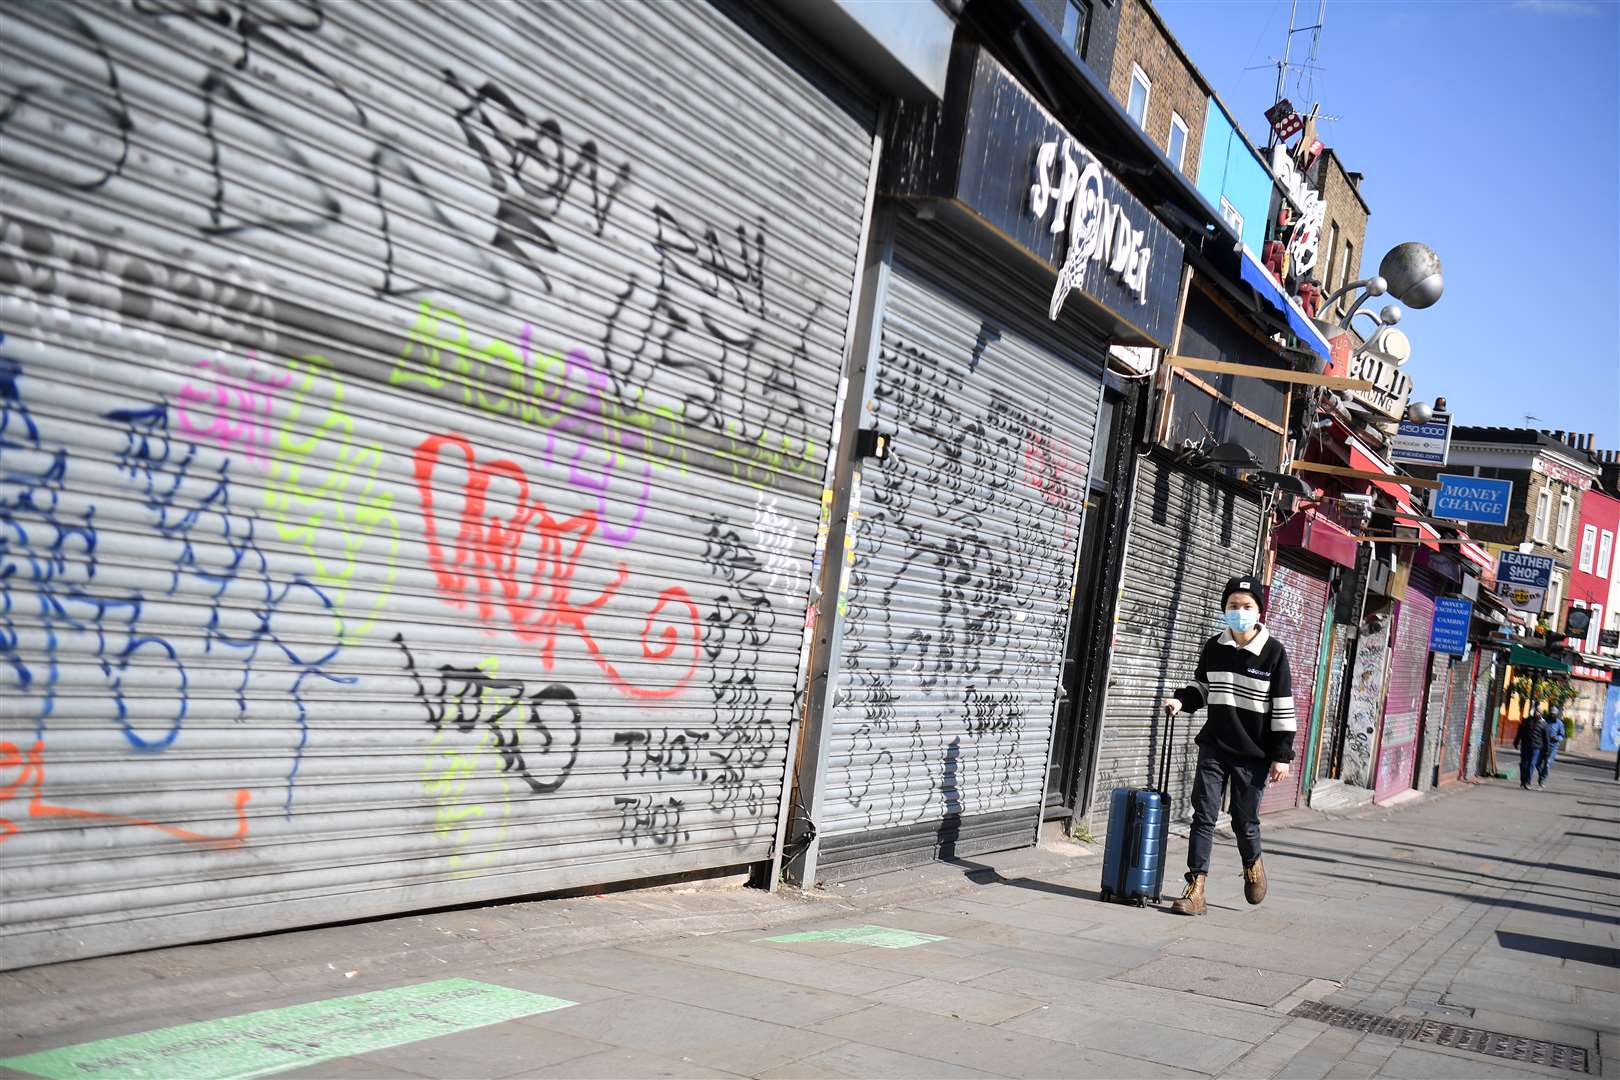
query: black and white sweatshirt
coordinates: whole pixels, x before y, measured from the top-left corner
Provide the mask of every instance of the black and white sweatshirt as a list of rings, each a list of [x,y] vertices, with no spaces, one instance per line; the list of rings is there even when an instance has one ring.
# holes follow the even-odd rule
[[[1204,644],[1194,681],[1174,695],[1188,714],[1208,705],[1208,717],[1196,740],[1200,747],[1237,758],[1292,762],[1296,722],[1290,668],[1286,650],[1262,625],[1247,645],[1239,647],[1229,631],[1224,630]]]

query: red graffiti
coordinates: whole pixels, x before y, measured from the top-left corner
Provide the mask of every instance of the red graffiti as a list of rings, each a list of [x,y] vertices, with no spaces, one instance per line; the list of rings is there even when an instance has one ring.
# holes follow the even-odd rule
[[[455,606],[475,605],[479,619],[487,625],[500,621],[523,642],[538,642],[543,667],[552,670],[559,628],[571,629],[609,680],[621,693],[640,698],[668,698],[682,691],[697,670],[701,639],[698,610],[683,587],[671,586],[659,593],[641,629],[641,657],[654,661],[669,661],[682,651],[683,637],[690,642],[690,660],[673,685],[645,687],[628,681],[605,654],[589,630],[588,619],[606,605],[630,577],[627,565],[619,562],[613,580],[592,599],[575,600],[572,583],[580,558],[599,526],[595,509],[559,521],[533,494],[523,467],[508,458],[479,463],[471,443],[461,436],[442,434],[427,437],[415,451],[415,474],[422,506],[429,562],[444,598]],[[447,536],[436,505],[435,475],[443,486],[450,471],[462,471],[464,478],[448,488],[460,492],[461,508],[453,539]],[[492,503],[491,488],[500,489],[502,498]]]
[[[1073,510],[1077,494],[1082,489],[1086,478],[1074,462],[1071,455],[1053,446],[1045,432],[1029,431],[1024,442],[1024,481],[1047,502],[1066,510]]]
[[[247,789],[239,789],[233,797],[237,831],[231,836],[213,836],[174,826],[138,818],[51,804],[45,801],[42,793],[45,777],[43,742],[36,741],[25,756],[13,742],[0,742],[0,776],[16,771],[15,779],[0,783],[0,803],[8,802],[24,791],[29,792],[28,818],[64,818],[76,820],[94,820],[155,829],[183,840],[197,842],[220,848],[240,847],[249,835],[245,809],[251,795]],[[11,819],[0,818],[0,844],[21,830]]]

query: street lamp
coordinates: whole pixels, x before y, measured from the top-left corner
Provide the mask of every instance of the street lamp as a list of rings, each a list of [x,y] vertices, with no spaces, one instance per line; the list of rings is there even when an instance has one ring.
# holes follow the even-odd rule
[[[1357,289],[1363,290],[1339,324],[1341,329],[1348,329],[1352,318],[1368,299],[1388,294],[1415,310],[1430,307],[1439,300],[1443,292],[1443,278],[1439,256],[1429,246],[1416,242],[1405,242],[1391,249],[1381,260],[1378,275],[1346,284],[1326,298],[1322,305],[1323,310],[1329,310],[1338,299]]]

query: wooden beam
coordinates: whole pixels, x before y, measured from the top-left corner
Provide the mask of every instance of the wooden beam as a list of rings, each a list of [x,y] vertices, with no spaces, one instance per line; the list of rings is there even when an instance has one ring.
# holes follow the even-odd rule
[[[1169,367],[1251,377],[1280,383],[1312,385],[1344,390],[1376,391],[1377,387],[1371,381],[1232,362],[1172,355],[1166,355],[1162,362]]]
[[[1396,544],[1418,544],[1461,545],[1475,544],[1479,542],[1471,539],[1449,538],[1415,537],[1382,535],[1355,535],[1354,539],[1359,542],[1380,542]]]
[[[1239,415],[1280,436],[1285,433],[1281,426],[1239,403],[1209,383],[1185,371],[1175,370],[1173,374],[1209,395],[1227,404]]]
[[[1439,481],[1403,475],[1391,475],[1369,471],[1305,461],[1293,461],[1288,464],[1288,468],[1294,471],[1319,473],[1328,475],[1379,482],[1388,482],[1411,488],[1439,490],[1444,485]]]

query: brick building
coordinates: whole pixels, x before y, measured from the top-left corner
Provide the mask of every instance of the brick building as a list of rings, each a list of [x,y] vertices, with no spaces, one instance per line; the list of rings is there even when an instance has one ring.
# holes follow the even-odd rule
[[[1328,295],[1348,282],[1360,280],[1366,231],[1370,210],[1360,191],[1361,174],[1347,171],[1334,148],[1328,147],[1310,170],[1309,178],[1320,193],[1326,205],[1322,234],[1321,258],[1314,275]],[[1341,299],[1335,307],[1334,318],[1341,317],[1355,297],[1353,293]]]
[[[1469,534],[1477,540],[1506,545],[1530,545],[1529,552],[1552,557],[1556,564],[1544,611],[1561,615],[1567,606],[1571,576],[1578,563],[1583,497],[1599,478],[1599,462],[1582,444],[1586,438],[1523,428],[1459,426],[1454,432],[1447,473],[1511,480],[1514,485],[1507,526],[1469,524]],[[1443,470],[1413,468],[1412,473],[1432,476]]]

